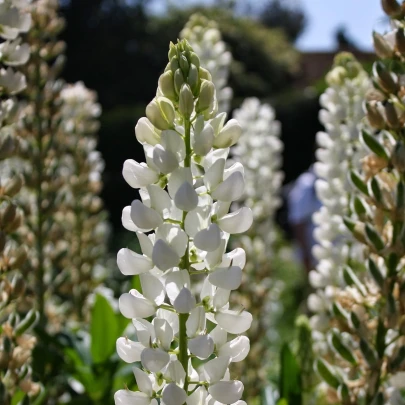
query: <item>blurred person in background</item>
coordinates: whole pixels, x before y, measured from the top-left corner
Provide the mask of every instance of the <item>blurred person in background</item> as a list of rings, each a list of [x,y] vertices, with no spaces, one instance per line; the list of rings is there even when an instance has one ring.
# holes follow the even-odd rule
[[[300,175],[295,181],[291,187],[287,196],[288,212],[288,221],[292,231],[295,240],[298,259],[306,269],[307,273],[315,267],[316,263],[312,253],[312,248],[315,244],[314,234],[313,236],[315,226],[312,217],[315,212],[321,207],[321,203],[316,195],[315,184],[317,177],[314,171],[314,167],[312,164],[309,169]]]

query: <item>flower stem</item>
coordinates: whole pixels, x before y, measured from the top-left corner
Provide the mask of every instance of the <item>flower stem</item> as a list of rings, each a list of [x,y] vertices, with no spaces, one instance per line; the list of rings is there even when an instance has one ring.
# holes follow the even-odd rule
[[[186,324],[189,314],[179,314],[179,360],[183,367],[186,374],[185,379],[184,385],[184,389],[187,394],[188,388],[188,344],[187,335]],[[185,131],[185,135],[184,139],[185,143],[186,154],[184,162],[184,167],[190,167],[191,161],[191,128],[191,124],[189,119],[185,119],[184,122]],[[190,273],[189,246],[189,240],[187,243],[187,248],[184,257],[184,268]],[[182,225],[183,230],[184,226],[185,218],[187,213],[183,211]]]

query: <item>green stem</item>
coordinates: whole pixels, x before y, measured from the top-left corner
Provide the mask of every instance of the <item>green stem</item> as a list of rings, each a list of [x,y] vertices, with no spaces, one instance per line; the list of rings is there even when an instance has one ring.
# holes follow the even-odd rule
[[[179,314],[179,360],[183,367],[186,374],[185,379],[184,386],[184,390],[188,393],[188,362],[189,358],[188,353],[188,343],[186,323],[189,316],[189,314]],[[190,167],[191,163],[191,124],[189,119],[185,119],[184,123],[185,131],[184,141],[185,141],[186,154],[184,162],[184,167]],[[189,240],[187,243],[187,248],[185,254],[182,259],[183,264],[184,268],[190,273],[189,245]],[[184,226],[185,218],[187,213],[183,211],[183,216],[181,226],[184,230]]]

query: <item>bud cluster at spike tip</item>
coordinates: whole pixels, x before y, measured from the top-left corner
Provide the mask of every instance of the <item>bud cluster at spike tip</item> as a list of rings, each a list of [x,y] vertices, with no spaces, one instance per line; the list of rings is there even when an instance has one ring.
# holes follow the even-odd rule
[[[197,13],[192,15],[182,31],[181,30],[180,36],[188,41],[195,51],[199,56],[201,65],[210,71],[212,77],[212,81],[215,85],[219,112],[229,112],[233,93],[231,88],[227,86],[228,77],[232,60],[232,56],[230,52],[226,50],[226,45],[221,38],[221,33],[215,21],[210,20],[201,14]]]
[[[159,79],[159,86],[155,97],[146,109],[146,117],[140,119],[135,129],[137,139],[143,146],[147,163],[139,163],[131,159],[124,162],[123,176],[130,186],[139,190],[141,197],[123,210],[122,217],[123,226],[137,235],[141,249],[140,254],[123,247],[117,254],[118,267],[123,274],[139,276],[142,292],[134,289],[120,297],[119,307],[125,317],[132,319],[136,338],[124,337],[117,339],[117,353],[127,363],[140,362],[140,368],[133,368],[139,391],[119,390],[115,395],[115,405],[156,404],[159,398],[161,404],[171,405],[194,404],[242,404],[243,385],[240,381],[231,379],[229,369],[230,363],[242,361],[249,351],[249,339],[242,335],[250,326],[253,317],[241,307],[229,308],[229,294],[240,286],[246,253],[240,248],[226,253],[226,247],[230,234],[245,232],[252,225],[252,211],[244,207],[228,214],[231,203],[242,196],[244,188],[244,170],[241,164],[226,165],[229,147],[235,144],[241,135],[241,128],[234,119],[225,124],[226,113],[217,114],[217,100],[210,73],[200,66],[200,60],[186,40],[170,45],[168,65]],[[198,368],[194,357],[204,361]],[[196,294],[196,284],[202,286]]]

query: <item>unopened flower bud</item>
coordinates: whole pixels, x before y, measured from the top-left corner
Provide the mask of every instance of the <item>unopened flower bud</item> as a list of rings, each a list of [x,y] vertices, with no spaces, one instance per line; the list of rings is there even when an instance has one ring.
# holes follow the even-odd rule
[[[398,17],[401,13],[401,8],[397,1],[395,0],[381,0],[382,7],[384,11],[388,16],[393,17]]]
[[[14,297],[18,297],[22,295],[24,293],[26,286],[25,282],[21,275],[19,274],[18,274],[13,278],[12,282],[13,294]]]
[[[403,55],[405,55],[405,36],[404,29],[400,28],[399,27],[396,31],[395,36],[395,42],[397,50]]]
[[[178,69],[180,68],[179,62],[177,56],[174,56],[170,61],[170,67],[172,71],[173,72],[174,72]]]
[[[183,84],[183,85],[180,92],[179,101],[179,110],[181,114],[182,114],[184,118],[189,118],[193,112],[194,108],[194,100],[192,92],[189,85],[185,84]]]
[[[188,64],[187,58],[183,55],[181,55],[179,61],[180,68],[182,71],[185,77],[187,77],[190,67],[189,62]]]
[[[174,109],[171,104],[172,112],[171,112],[167,102],[160,102],[165,97],[161,97],[159,103],[156,98],[151,101],[146,108],[146,115],[150,122],[158,129],[163,130],[171,128],[173,123],[174,115]],[[171,120],[167,119],[167,112]],[[166,99],[168,101],[171,103],[170,100]]]
[[[377,56],[383,59],[392,57],[394,53],[393,50],[384,37],[380,34],[376,32],[373,32],[373,40],[374,46]]]
[[[9,264],[12,269],[16,269],[22,266],[27,259],[27,252],[25,248],[21,246],[21,247],[17,249],[17,252],[16,252],[14,257],[10,259]]]
[[[14,152],[17,146],[15,139],[11,136],[10,135],[6,135],[0,141],[0,159],[4,159],[12,155]]]
[[[370,124],[372,126],[377,129],[384,129],[385,127],[385,121],[383,116],[380,112],[378,108],[378,104],[375,102],[366,102],[365,105],[367,113],[367,117]]]
[[[196,66],[197,69],[200,68],[200,60],[198,56],[195,52],[191,52],[190,55],[190,60],[191,64]]]
[[[198,91],[199,78],[198,69],[196,66],[197,65],[192,64],[190,67],[189,73],[188,76],[187,81],[194,95],[197,95]]]
[[[386,69],[385,65],[380,62],[376,62],[373,67],[374,76],[378,79],[378,83],[382,89],[388,93],[396,94],[399,89],[399,85],[398,83],[397,76],[393,73]]]
[[[199,70],[199,72],[200,78],[205,80],[212,81],[212,77],[210,72],[209,71],[205,69],[200,67]]]
[[[391,157],[391,161],[394,166],[398,171],[403,172],[405,171],[405,146],[403,142],[402,141],[398,141],[394,149]]]
[[[3,251],[6,243],[6,235],[1,229],[0,231],[0,254]]]
[[[334,68],[327,74],[326,78],[326,82],[331,86],[335,86],[342,85],[347,74],[345,68],[341,66],[338,66]]]
[[[180,92],[180,90],[185,81],[184,82],[184,77],[182,71],[179,69],[177,69],[174,74],[174,85],[176,93],[177,94],[181,93]]]
[[[23,320],[16,326],[15,332],[16,336],[20,336],[37,322],[39,318],[39,313],[32,309],[27,313],[27,314]]]
[[[170,42],[168,55],[168,59],[170,60],[176,56],[177,54],[176,46],[175,46],[173,42]]]
[[[7,196],[12,197],[17,194],[20,190],[23,184],[23,180],[21,176],[17,175],[12,178],[13,179],[8,180],[4,188],[4,192]]]
[[[3,211],[1,215],[1,224],[4,228],[5,227],[14,220],[17,212],[16,206],[13,204],[8,204]]]
[[[159,78],[159,87],[161,91],[164,96],[170,99],[174,99],[176,98],[176,94],[174,86],[174,77],[173,72],[169,70],[162,74]]]
[[[215,88],[214,84],[210,81],[206,80],[202,80],[202,83],[200,88],[200,92],[196,108],[197,112],[201,112],[207,110],[212,104],[214,99],[215,93]]]
[[[389,127],[393,129],[396,129],[400,127],[400,122],[398,118],[397,112],[393,104],[388,102],[385,106],[384,109],[385,113],[386,121]]]

